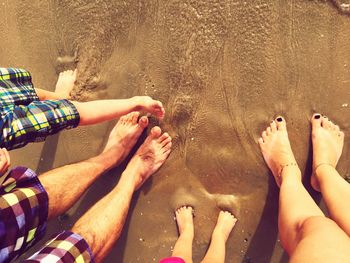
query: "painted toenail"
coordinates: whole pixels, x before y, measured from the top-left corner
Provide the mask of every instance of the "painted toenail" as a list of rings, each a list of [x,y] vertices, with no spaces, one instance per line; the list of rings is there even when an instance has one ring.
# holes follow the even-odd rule
[[[277,119],[278,122],[282,122],[284,120],[280,117],[278,118]]]
[[[320,119],[321,116],[318,114],[313,117],[316,119]]]

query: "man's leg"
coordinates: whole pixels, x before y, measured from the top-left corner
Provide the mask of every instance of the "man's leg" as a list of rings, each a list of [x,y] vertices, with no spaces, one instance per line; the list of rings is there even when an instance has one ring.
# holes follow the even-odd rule
[[[265,160],[276,180],[280,185],[279,220],[279,225],[280,235],[283,246],[287,251],[291,257],[291,262],[346,262],[350,260],[350,240],[346,234],[339,228],[335,222],[326,218],[303,186],[301,180],[301,173],[296,163],[289,141],[285,121],[282,117],[278,117],[263,133],[259,140],[259,144]]]
[[[339,127],[328,120],[327,118],[323,117],[319,114],[315,114],[311,121],[312,125],[313,161],[314,173],[311,180],[313,186],[316,190],[321,192],[330,214],[331,218],[350,236],[350,206],[345,200],[350,200],[350,184],[342,178],[335,168],[341,155],[344,142],[344,133],[340,131]]]
[[[73,206],[74,204],[94,181],[105,172],[122,162],[136,143],[137,140],[148,123],[147,117],[143,117],[138,120],[139,112],[134,112],[120,118],[120,119],[110,134],[107,144],[104,150],[100,155],[78,163],[64,166],[45,173],[39,176],[39,178],[49,197],[49,213],[48,218],[51,219],[63,213]]]
[[[214,229],[212,236],[210,245],[208,250],[202,262],[203,263],[209,263],[213,262],[220,263],[225,263],[225,248],[226,242],[237,220],[230,212],[225,211],[220,211],[217,223]]]
[[[116,187],[107,195],[97,203],[80,218],[73,227],[72,231],[83,237],[89,245],[97,262],[101,262],[104,259],[120,236],[128,211],[133,193],[154,173],[161,167],[170,153],[171,149],[171,137],[165,133],[161,135],[161,129],[158,127],[154,127],[150,134],[131,160],[121,177]]]

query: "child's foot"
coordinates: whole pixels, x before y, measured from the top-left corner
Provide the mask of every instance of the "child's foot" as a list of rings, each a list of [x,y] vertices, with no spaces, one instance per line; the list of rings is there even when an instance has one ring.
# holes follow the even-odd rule
[[[185,234],[190,235],[193,239],[194,234],[193,215],[193,208],[190,206],[185,206],[178,208],[175,212],[177,224],[178,226],[180,236],[181,235]]]
[[[272,172],[275,178],[277,185],[280,186],[282,179],[281,175],[282,171],[288,167],[293,167],[297,168],[296,161],[291,148],[289,140],[285,121],[281,116],[275,119],[265,131],[263,131],[262,136],[258,141],[265,161]]]
[[[170,135],[166,133],[161,134],[161,129],[157,126],[151,129],[150,134],[143,143],[130,161],[124,173],[126,173],[135,176],[135,188],[137,189],[154,173],[161,167],[171,152],[171,148],[172,144]]]
[[[315,173],[319,165],[324,164],[329,165],[335,168],[341,155],[344,142],[344,133],[340,130],[339,126],[332,123],[327,117],[323,117],[319,114],[314,114],[311,120],[312,128],[313,159],[313,172],[311,179],[311,184],[315,190],[319,191],[319,185]]]
[[[138,139],[142,133],[144,129],[148,126],[148,119],[145,115],[139,118],[140,114],[139,112],[133,112],[128,114],[121,117],[111,132],[109,138],[105,147],[103,152],[105,152],[111,149],[115,149],[118,153],[122,153],[121,157],[118,161],[118,163],[122,162],[127,156],[135,145]]]
[[[77,73],[77,69],[73,70],[68,70],[60,73],[58,79],[56,86],[55,93],[59,95],[62,99],[66,99],[70,98],[70,93],[72,90],[74,86],[75,80],[76,82]]]
[[[217,223],[214,229],[213,234],[213,238],[223,238],[225,241],[226,242],[231,232],[237,221],[237,219],[234,215],[227,211],[220,211],[218,218]]]
[[[163,119],[165,114],[165,110],[161,102],[153,99],[151,97],[145,96],[137,96],[132,98],[134,101],[136,106],[136,110],[139,111],[145,111],[149,113],[154,114],[157,118],[162,119]]]

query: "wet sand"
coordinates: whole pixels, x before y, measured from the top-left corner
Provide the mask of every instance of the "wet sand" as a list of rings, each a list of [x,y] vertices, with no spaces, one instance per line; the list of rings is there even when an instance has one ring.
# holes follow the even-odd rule
[[[350,32],[349,1],[288,0],[284,1],[201,1],[108,1],[104,0],[78,1],[11,1],[0,0],[1,33],[0,66],[5,67],[24,67],[32,72],[36,87],[53,91],[59,71],[78,66],[78,79],[73,98],[83,101],[101,98],[126,98],[134,95],[145,94],[164,101],[168,114],[161,126],[175,138],[174,150],[164,167],[135,196],[122,237],[105,262],[157,262],[161,257],[169,256],[177,238],[176,224],[173,219],[173,209],[182,204],[192,204],[196,209],[195,225],[194,260],[198,263],[204,254],[220,208],[233,210],[239,220],[227,244],[227,262],[287,262],[288,257],[284,253],[278,240],[277,219],[278,191],[262,159],[257,143],[260,133],[271,119],[282,113],[287,120],[293,150],[305,176],[305,182],[308,187],[311,168],[309,117],[315,112],[322,112],[341,126],[347,137],[342,159],[339,164],[339,172],[345,176],[350,174],[349,154],[350,108]],[[55,167],[85,159],[99,153],[113,123],[67,131],[48,139],[45,143],[29,145],[23,149],[10,152],[14,165],[25,165],[41,173]],[[54,232],[71,227],[82,214],[117,183],[120,173],[118,169],[99,179],[78,204],[65,215],[49,223],[46,241]],[[321,197],[311,190],[318,203]]]

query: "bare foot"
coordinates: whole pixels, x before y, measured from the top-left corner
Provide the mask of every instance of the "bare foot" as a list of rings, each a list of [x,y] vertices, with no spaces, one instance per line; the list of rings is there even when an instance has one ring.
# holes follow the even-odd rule
[[[311,120],[312,128],[313,159],[313,171],[315,171],[319,165],[324,164],[330,165],[335,168],[338,162],[341,155],[344,143],[344,133],[340,130],[339,126],[334,124],[326,117],[322,117],[321,114],[314,114]],[[316,191],[319,191],[319,185],[315,174],[313,173],[311,179],[311,184]]]
[[[75,80],[76,82],[77,73],[77,69],[73,70],[68,70],[60,73],[58,79],[56,86],[55,92],[63,98],[67,99],[70,98],[70,93],[72,90],[74,86]]]
[[[145,111],[149,113],[154,114],[157,118],[162,119],[163,119],[165,114],[165,110],[161,102],[153,99],[151,97],[145,96],[137,96],[132,98],[135,101],[136,105],[136,110],[139,111]]]
[[[193,238],[194,234],[193,215],[193,208],[190,206],[183,206],[176,210],[175,215],[176,215],[176,219],[179,231],[180,236],[181,235],[185,233],[192,236]]]
[[[265,161],[272,172],[276,181],[277,185],[280,186],[282,181],[281,175],[282,171],[286,167],[294,163],[297,168],[296,161],[291,148],[288,136],[285,120],[281,117],[277,117],[270,125],[262,134],[262,138],[258,140]]]
[[[117,164],[123,161],[127,156],[135,145],[137,141],[144,129],[148,124],[148,118],[145,116],[139,118],[140,114],[139,112],[132,112],[128,114],[121,117],[113,129],[110,134],[106,145],[103,152],[106,152],[112,149],[113,150],[119,152],[114,156],[122,156],[117,160]]]
[[[124,173],[130,174],[136,176],[135,180],[135,188],[137,189],[154,173],[161,167],[171,152],[171,148],[172,144],[170,134],[166,133],[161,134],[161,129],[157,126],[151,129],[150,134],[143,143],[130,161]]]
[[[213,233],[213,237],[222,238],[224,238],[225,242],[226,242],[231,232],[237,221],[237,219],[234,215],[227,211],[220,211],[218,218],[217,223],[214,229]]]

